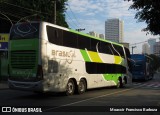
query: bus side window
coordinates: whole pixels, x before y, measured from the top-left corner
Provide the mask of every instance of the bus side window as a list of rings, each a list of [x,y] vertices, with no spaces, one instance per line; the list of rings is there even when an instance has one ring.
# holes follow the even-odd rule
[[[63,46],[75,48],[77,48],[77,34],[67,31],[63,31]]]
[[[97,51],[96,46],[97,48],[97,43],[100,41],[93,39],[91,39],[91,51],[95,51],[96,52]]]
[[[115,45],[114,46],[114,47],[119,54],[118,53],[118,57],[120,53],[121,57],[125,58],[124,53],[123,47]]]
[[[97,63],[91,62],[86,62],[85,64],[86,68],[86,72],[90,74],[97,74]]]
[[[111,47],[114,55],[118,56],[121,55],[119,51],[117,46],[113,44],[112,43],[112,47]]]
[[[46,27],[47,31],[47,34],[49,42],[57,45],[62,45],[62,36],[63,38],[62,34],[63,36],[62,30],[54,28],[55,27],[48,26]]]
[[[78,48],[81,49],[86,50],[84,49],[90,50],[90,38],[85,36],[79,35],[78,36]]]
[[[53,60],[48,60],[48,73],[58,73],[58,62]]]
[[[104,42],[100,42],[99,47],[98,49],[100,53],[103,53],[113,55],[112,49],[111,48],[111,44],[109,43]]]

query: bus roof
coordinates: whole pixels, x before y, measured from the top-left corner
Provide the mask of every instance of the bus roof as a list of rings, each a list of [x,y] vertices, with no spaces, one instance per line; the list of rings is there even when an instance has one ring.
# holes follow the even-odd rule
[[[77,30],[70,29],[57,25],[47,22],[42,21],[42,23],[48,24],[53,26],[54,27],[65,30],[69,31],[73,33],[74,33],[88,37],[93,38],[91,39],[95,39],[109,43],[111,43],[119,46],[123,46],[123,45],[118,43],[107,40],[101,38],[95,37],[85,33],[76,31]]]
[[[101,41],[114,44],[119,46],[123,46],[123,45],[118,43],[107,40],[101,38],[95,37],[85,33],[76,31],[77,30],[70,29],[57,25],[47,22],[43,21],[32,21],[28,22],[23,22],[17,23],[14,25],[25,23],[45,23],[43,24],[48,25],[61,29],[72,32],[73,33],[74,33],[88,37],[93,38],[91,39],[96,39]]]

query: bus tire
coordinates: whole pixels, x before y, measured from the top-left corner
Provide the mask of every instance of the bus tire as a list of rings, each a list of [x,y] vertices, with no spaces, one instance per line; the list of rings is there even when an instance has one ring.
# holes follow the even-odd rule
[[[75,90],[75,84],[73,80],[71,79],[69,79],[69,80],[66,87],[66,95],[69,96],[74,94]]]
[[[78,85],[78,94],[81,94],[85,92],[87,87],[85,79],[81,79]]]
[[[120,76],[117,83],[117,88],[122,88],[123,87],[122,78]]]

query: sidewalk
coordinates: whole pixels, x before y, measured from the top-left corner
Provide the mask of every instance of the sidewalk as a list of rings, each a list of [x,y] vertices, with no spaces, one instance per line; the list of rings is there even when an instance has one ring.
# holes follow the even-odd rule
[[[1,79],[0,84],[0,90],[9,89],[8,85],[8,81],[2,81]]]

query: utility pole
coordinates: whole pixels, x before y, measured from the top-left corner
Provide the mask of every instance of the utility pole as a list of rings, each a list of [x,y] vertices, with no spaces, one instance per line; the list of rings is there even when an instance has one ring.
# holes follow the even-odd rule
[[[132,46],[132,55],[133,53],[133,49],[137,47],[136,46]]]

